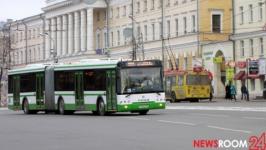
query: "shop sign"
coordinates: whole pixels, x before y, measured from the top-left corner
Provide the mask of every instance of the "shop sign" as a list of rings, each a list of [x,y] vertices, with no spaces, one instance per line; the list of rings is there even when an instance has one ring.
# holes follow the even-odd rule
[[[250,60],[249,63],[249,67],[248,65],[249,70],[249,72],[248,70],[249,75],[258,75],[259,71],[259,64],[258,60]]]
[[[213,60],[214,63],[219,64],[217,63],[222,63],[223,61],[223,57],[214,57]]]
[[[201,58],[193,58],[192,63],[193,68],[198,68],[203,66],[202,63],[203,65],[202,61],[203,62]]]
[[[266,75],[266,58],[260,58],[259,61],[259,75]]]

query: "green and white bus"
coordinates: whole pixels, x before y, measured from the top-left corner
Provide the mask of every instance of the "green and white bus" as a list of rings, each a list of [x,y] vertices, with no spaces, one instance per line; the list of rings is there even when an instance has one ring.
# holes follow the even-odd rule
[[[12,110],[23,110],[25,114],[33,114],[39,111],[52,112],[57,112],[61,114],[71,114],[77,111],[91,111],[95,114],[104,115],[108,113],[123,112],[127,112],[138,113],[144,116],[151,109],[165,109],[165,94],[163,90],[163,81],[162,64],[160,60],[138,61],[99,60],[84,60],[77,63],[68,64],[40,65],[33,65],[18,69],[10,70],[8,78],[9,84],[8,93],[8,107]]]

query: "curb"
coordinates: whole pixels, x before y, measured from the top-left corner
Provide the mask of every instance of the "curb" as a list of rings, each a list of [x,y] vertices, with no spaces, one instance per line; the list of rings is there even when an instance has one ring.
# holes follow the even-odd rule
[[[0,108],[0,111],[7,110],[9,109],[5,107],[4,108]]]

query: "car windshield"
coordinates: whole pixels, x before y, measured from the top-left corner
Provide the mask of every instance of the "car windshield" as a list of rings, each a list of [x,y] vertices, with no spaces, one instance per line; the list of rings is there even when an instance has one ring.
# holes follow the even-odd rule
[[[152,67],[150,68],[132,68],[122,69],[121,71],[120,78],[120,87],[119,91],[123,94],[143,93],[159,92],[163,91],[163,85],[161,73],[161,68],[159,67]]]
[[[188,75],[187,78],[187,85],[210,85],[210,80],[208,76],[209,75]]]

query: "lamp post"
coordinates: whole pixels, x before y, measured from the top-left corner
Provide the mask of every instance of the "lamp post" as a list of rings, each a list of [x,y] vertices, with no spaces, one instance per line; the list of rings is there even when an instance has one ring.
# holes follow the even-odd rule
[[[55,49],[55,41],[51,36],[49,33],[45,32],[46,33],[40,33],[41,36],[47,36],[50,40],[51,42],[52,40],[52,46],[50,50],[50,52],[53,56],[53,61],[54,63],[58,63],[58,59],[56,57],[57,53]]]

